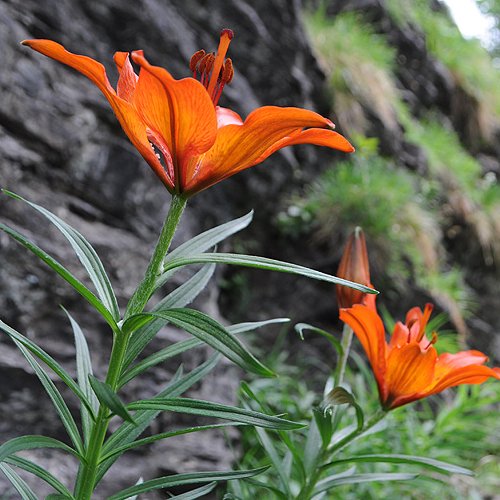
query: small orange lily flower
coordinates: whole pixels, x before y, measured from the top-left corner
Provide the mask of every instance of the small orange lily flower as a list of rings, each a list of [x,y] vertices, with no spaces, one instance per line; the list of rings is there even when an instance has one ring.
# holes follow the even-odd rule
[[[374,288],[371,282],[368,256],[365,237],[361,227],[356,227],[347,242],[341,259],[337,273],[338,277]],[[339,309],[352,307],[355,304],[364,304],[375,310],[375,303],[376,295],[372,294],[367,294],[354,289],[338,285],[336,287],[337,300]]]
[[[139,76],[135,73],[127,52],[116,52],[114,58],[119,74],[116,92],[110,84],[103,65],[88,57],[71,53],[58,43],[48,40],[26,40],[22,43],[41,53],[73,68],[91,80],[102,92],[108,100],[123,129],[133,144],[170,192],[188,197],[224,179],[261,162],[278,150],[288,145],[309,143],[349,152],[355,150],[344,137],[332,130],[334,126],[330,120],[306,109],[265,106],[253,111],[244,122],[237,113],[217,105],[224,85],[231,81],[234,73],[231,59],[225,58],[233,33],[230,29],[221,31],[220,43],[216,54],[199,51],[193,55],[189,66],[194,76],[176,81],[165,68],[150,65],[141,50],[132,52],[131,58],[140,68]]]
[[[417,307],[411,309],[407,314],[405,323],[398,322],[395,326],[390,342],[386,343],[384,326],[380,317],[376,311],[364,305],[356,304],[352,308],[340,310],[340,319],[351,327],[361,343],[367,355],[377,382],[381,404],[386,411],[440,392],[450,387],[465,384],[479,384],[492,377],[500,380],[500,368],[490,368],[484,365],[488,358],[483,353],[473,350],[462,351],[455,354],[448,353],[438,354],[433,345],[437,340],[437,334],[433,333],[431,340],[426,337],[425,330],[433,308],[432,304],[427,304],[423,312]]]

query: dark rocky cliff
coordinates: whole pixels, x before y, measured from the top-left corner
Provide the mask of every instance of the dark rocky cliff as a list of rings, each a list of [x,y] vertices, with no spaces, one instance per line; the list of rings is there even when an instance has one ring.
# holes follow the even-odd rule
[[[93,57],[104,63],[113,82],[112,54],[118,50],[143,49],[150,60],[169,69],[176,77],[188,75],[188,59],[198,48],[215,49],[220,27],[230,27],[237,33],[229,51],[237,71],[233,83],[226,89],[221,103],[245,114],[262,104],[291,105],[311,108],[327,115],[330,106],[324,90],[324,76],[313,54],[300,19],[302,6],[299,0],[205,0],[141,0],[136,2],[57,0],[5,0],[0,3],[0,40],[4,49],[0,83],[0,185],[46,207],[80,230],[98,250],[117,290],[120,305],[124,305],[144,269],[170,200],[167,192],[127,140],[100,92],[81,75],[18,44],[25,38],[49,38],[63,43],[69,50]],[[191,202],[176,241],[182,241],[204,229],[256,209],[255,223],[238,241],[257,254],[301,263],[333,273],[340,253],[330,254],[312,243],[299,247],[282,236],[272,222],[285,199],[327,167],[335,154],[310,147],[284,151],[263,164],[196,196]],[[5,235],[0,233],[0,311],[3,320],[39,343],[72,370],[74,352],[70,327],[58,305],[63,304],[80,323],[89,339],[98,373],[108,355],[109,333],[105,325],[94,319],[87,306],[49,270]],[[386,33],[400,55],[413,62],[401,66],[398,76],[413,111],[436,106],[456,127],[464,144],[498,172],[498,141],[485,141],[474,121],[476,107],[473,99],[427,51],[417,28],[402,30],[392,23],[381,0],[358,2],[329,2],[330,16],[350,7],[364,12],[379,32]],[[60,437],[63,431],[35,377],[13,345],[0,336],[0,442],[17,435],[43,433]],[[335,322],[332,288],[284,276],[249,273],[245,277],[254,290],[238,316],[238,322],[293,312],[296,320]],[[137,454],[121,460],[108,485],[129,484],[140,476],[151,477],[158,473],[230,466],[234,458],[221,435],[212,434],[205,441],[181,439],[168,450],[161,445],[153,446],[140,461]],[[0,198],[0,221],[16,227],[78,274],[78,264],[60,235],[20,202]],[[400,132],[385,127],[379,116],[370,112],[371,119],[385,153],[402,158],[403,167],[426,173],[426,156]],[[473,270],[485,279],[476,288],[487,287],[489,304],[474,326],[484,330],[493,341],[499,318],[487,312],[498,309],[498,286],[488,267],[479,261]],[[235,368],[226,364],[192,394],[220,401],[232,401],[235,389]],[[198,301],[196,306],[219,317],[236,316],[235,311],[220,310],[220,290],[214,284]],[[173,373],[168,365],[156,371],[155,379],[132,387],[133,396],[150,394]],[[464,236],[456,245],[456,259],[465,265],[462,253],[480,253],[478,245]],[[33,453],[56,471],[57,453]],[[167,328],[154,345],[162,345],[180,334]],[[75,465],[68,463],[61,474],[70,476]],[[223,304],[234,302],[223,290]],[[199,360],[185,357],[186,367]],[[0,491],[8,488],[0,477]],[[161,428],[172,423],[166,420],[158,424]]]

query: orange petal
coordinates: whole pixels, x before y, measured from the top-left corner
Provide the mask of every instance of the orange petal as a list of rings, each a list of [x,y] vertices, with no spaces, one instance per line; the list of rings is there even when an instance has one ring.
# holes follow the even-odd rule
[[[398,321],[395,326],[391,338],[389,345],[390,349],[397,347],[401,347],[407,344],[409,339],[409,331],[406,325]]]
[[[350,326],[361,343],[367,355],[381,392],[381,397],[385,398],[386,355],[386,351],[385,330],[381,319],[375,311],[364,305],[356,304],[352,308],[340,310],[340,320]]]
[[[243,120],[241,119],[240,115],[230,109],[218,106],[216,108],[217,120],[218,128],[228,125],[232,124],[241,125],[243,124]]]
[[[173,189],[173,183],[153,151],[146,135],[146,126],[131,104],[119,97],[109,83],[104,66],[100,63],[88,57],[71,53],[58,43],[48,40],[27,40],[22,43],[43,54],[69,66],[78,71],[91,80],[103,93],[109,102],[122,127],[132,143],[169,189]]]
[[[182,192],[185,182],[185,169],[190,158],[201,154],[208,150],[215,142],[217,131],[217,121],[214,106],[206,90],[200,82],[191,78],[176,80],[163,68],[151,65],[144,57],[140,51],[132,52],[132,59],[141,66],[141,70],[134,98],[135,105],[140,111],[144,119],[154,131],[164,136],[174,159],[174,164],[178,170],[175,182]]]
[[[413,343],[392,349],[387,359],[387,364],[386,381],[388,389],[388,396],[385,402],[389,408],[393,408],[402,404],[397,398],[403,398],[413,400],[418,399],[417,394],[427,389],[432,382],[434,375],[434,369],[437,357],[437,353],[435,349],[431,347],[425,351],[421,350],[418,344]]]
[[[490,368],[484,365],[488,358],[481,352],[473,350],[469,350],[454,354],[446,353],[439,356],[436,365],[436,376],[433,386],[428,390],[429,394],[434,394],[450,387],[463,384],[476,384],[484,382],[489,377],[500,378],[500,368]]]
[[[250,167],[260,162],[279,149],[288,145],[306,143],[318,144],[341,149],[352,150],[352,146],[348,145],[347,141],[332,131],[307,131],[301,132],[304,127],[333,127],[332,122],[316,113],[311,111],[298,108],[284,108],[272,106],[265,106],[255,110],[250,114],[242,125],[228,125],[219,129],[215,143],[212,147],[203,157],[200,164],[193,163],[190,167],[187,179],[187,191],[196,192],[206,188],[240,171]]]
[[[117,84],[117,95],[128,102],[131,102],[137,84],[138,76],[136,75],[130,62],[128,52],[116,52],[114,56],[114,60],[119,72],[119,78]]]

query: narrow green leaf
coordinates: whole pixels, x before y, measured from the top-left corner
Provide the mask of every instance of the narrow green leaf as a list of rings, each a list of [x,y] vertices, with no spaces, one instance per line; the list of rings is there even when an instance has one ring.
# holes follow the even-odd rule
[[[136,320],[139,316],[150,316],[163,318],[178,327],[193,335],[218,351],[239,366],[244,369],[263,376],[274,376],[274,373],[254,357],[241,343],[238,339],[231,334],[219,323],[204,313],[190,309],[184,308],[172,309],[166,311],[147,313],[141,313],[131,317],[123,324],[123,331],[127,332],[127,322]]]
[[[337,460],[325,465],[324,468],[335,466],[346,463],[365,463],[369,462],[382,463],[401,463],[419,465],[441,472],[455,474],[459,474],[473,476],[474,472],[468,469],[456,465],[425,457],[397,454],[367,454],[365,455],[360,455]]]
[[[31,449],[46,448],[56,448],[67,452],[79,458],[81,458],[78,452],[64,443],[56,439],[49,437],[38,435],[28,435],[26,436],[17,437],[11,439],[0,446],[0,462],[4,461],[5,459],[18,452]]]
[[[285,498],[291,498],[291,493],[289,487],[290,479],[284,470],[282,461],[279,455],[277,450],[265,429],[260,428],[256,427],[255,429],[257,433],[259,439],[267,455],[273,464],[275,469],[279,476],[282,489],[286,495]]]
[[[53,403],[68,434],[75,448],[81,456],[82,455],[83,447],[79,432],[75,422],[64,400],[55,385],[36,360],[29,351],[23,344],[15,339],[13,339],[16,344],[36,374]]]
[[[177,495],[172,496],[167,500],[174,500],[172,499],[181,500],[193,500],[197,498],[201,497],[211,492],[217,486],[217,482],[215,481],[213,482],[191,491]]]
[[[154,443],[155,442],[177,436],[197,432],[231,426],[236,426],[249,425],[244,423],[231,422],[215,424],[179,429],[174,431],[166,432],[147,437],[113,449],[111,452],[101,457],[101,463],[116,455],[120,455],[126,451],[142,446]]]
[[[4,459],[5,463],[18,467],[40,478],[61,494],[66,499],[74,499],[74,498],[70,491],[55,477],[43,468],[32,462],[24,458],[16,456],[11,456]]]
[[[84,335],[79,325],[63,307],[63,309],[70,321],[73,330],[75,341],[78,384],[91,406],[93,411],[91,414],[82,403],[80,410],[81,411],[82,425],[85,445],[88,445],[94,417],[98,411],[98,401],[91,387],[88,376],[93,374],[92,366],[89,349]]]
[[[203,345],[202,341],[198,339],[191,339],[178,342],[156,352],[127,370],[122,376],[120,380],[119,387],[121,387],[151,367],[163,362],[172,357],[180,354],[190,349]],[[248,322],[232,325],[226,328],[229,333],[234,334],[242,333],[254,330],[258,328],[272,324],[289,322],[289,318],[275,318],[273,319],[255,322]]]
[[[330,443],[333,433],[333,426],[332,415],[320,408],[313,408],[313,416],[316,422],[317,427],[322,441],[323,449],[326,449]]]
[[[419,474],[403,473],[368,473],[364,474],[354,474],[347,477],[333,478],[326,478],[318,483],[314,491],[314,496],[324,491],[327,491],[335,487],[346,484],[356,484],[370,482],[377,482],[400,481],[411,480],[416,478]]]
[[[253,210],[246,215],[218,226],[210,229],[198,235],[186,242],[166,255],[164,262],[181,257],[202,253],[215,246],[222,241],[233,234],[240,231],[248,226],[252,220],[253,216]],[[166,273],[162,274],[156,284],[156,288],[161,287],[178,269],[173,269]]]
[[[318,460],[322,450],[322,441],[320,432],[316,421],[313,417],[310,421],[309,429],[308,429],[304,451],[304,465],[306,476],[309,476],[318,465]]]
[[[111,327],[115,331],[119,329],[113,316],[103,303],[82,283],[75,277],[63,266],[57,261],[21,234],[0,222],[0,230],[2,230],[18,242],[37,256],[57,273],[93,306],[101,315]]]
[[[356,401],[354,396],[348,391],[344,388],[339,386],[332,389],[326,396],[323,403],[324,405],[325,411],[327,411],[329,407],[338,405],[347,404],[351,406],[355,409],[357,422],[357,429],[360,430],[364,427],[364,414],[362,409]]]
[[[113,433],[104,445],[102,453],[107,454],[117,448],[133,441],[144,431],[160,412],[156,410],[137,411],[134,416],[135,425],[125,422]],[[219,353],[210,358],[205,362],[184,376],[178,379],[174,378],[168,386],[156,396],[160,398],[178,397],[195,384],[204,378],[217,364],[219,360]],[[97,482],[100,480],[112,464],[121,456],[117,455],[100,465],[97,477]]]
[[[0,464],[0,469],[9,480],[18,493],[21,495],[22,500],[38,500],[35,494],[28,485],[12,468],[5,464]]]
[[[337,352],[340,357],[342,355],[343,349],[341,343],[335,336],[328,332],[324,330],[308,324],[304,323],[299,323],[294,326],[297,333],[298,333],[302,340],[304,340],[304,331],[308,330],[318,334],[326,338],[332,345]]]
[[[89,374],[88,379],[91,386],[100,403],[107,407],[115,414],[121,417],[122,419],[135,425],[135,423],[132,417],[119,397],[107,383],[99,381],[98,379]]]
[[[47,353],[33,342],[0,320],[0,330],[5,332],[14,342],[18,342],[21,344],[52,370],[67,386],[78,398],[87,409],[88,411],[92,413],[93,409],[91,404],[84,393],[69,374],[62,368],[60,364]]]
[[[252,477],[261,473],[270,468],[267,466],[254,469],[239,471],[215,472],[196,472],[160,477],[126,489],[112,496],[107,500],[125,500],[131,495],[143,493],[157,489],[165,488],[187,484],[192,484],[213,481],[224,481]]]
[[[164,298],[153,308],[153,312],[174,308],[184,307],[197,297],[206,286],[212,276],[216,266],[212,264],[207,264],[186,282],[180,286]],[[129,342],[124,362],[125,367],[129,366],[156,335],[160,329],[164,327],[169,321],[159,318],[150,318],[150,322],[134,332]]]
[[[227,253],[206,253],[198,255],[194,255],[186,257],[179,257],[165,262],[164,273],[175,268],[192,264],[213,263],[236,265],[293,274],[348,287],[358,290],[364,293],[377,294],[377,291],[366,286],[356,283],[347,280],[298,265],[262,257]]]
[[[210,417],[222,418],[245,424],[277,430],[277,429],[288,430],[301,428],[305,425],[288,420],[247,409],[224,405],[212,402],[187,398],[152,398],[154,399],[143,400],[131,403],[126,407],[130,410],[150,410],[171,411]]]
[[[89,276],[97,291],[98,296],[113,316],[114,320],[118,321],[120,317],[117,301],[112,287],[103,265],[95,250],[85,238],[80,233],[50,211],[34,203],[29,201],[14,193],[2,188],[2,192],[13,198],[24,202],[44,216],[53,224],[54,224],[69,242],[83,266],[87,271]]]
[[[289,493],[286,494],[278,488],[270,484],[250,478],[242,480],[246,483],[250,484],[255,487],[265,489],[273,493],[273,500],[288,500],[292,498]],[[230,496],[231,499],[236,497]]]

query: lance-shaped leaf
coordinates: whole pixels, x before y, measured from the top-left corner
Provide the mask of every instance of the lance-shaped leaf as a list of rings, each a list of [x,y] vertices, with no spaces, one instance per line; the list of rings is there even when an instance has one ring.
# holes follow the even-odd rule
[[[18,242],[37,256],[57,273],[93,306],[101,315],[115,332],[118,329],[114,316],[101,301],[101,300],[63,266],[39,247],[18,232],[2,223],[0,223],[0,230],[2,230]]]
[[[193,335],[218,351],[239,366],[244,369],[263,376],[274,376],[274,373],[254,357],[241,343],[237,338],[232,335],[219,323],[207,315],[198,311],[186,308],[179,308],[156,312],[146,313],[142,313],[132,316],[123,324],[122,328],[124,332],[130,331],[137,322],[149,317],[158,317],[163,319]]]
[[[153,312],[175,308],[184,307],[194,300],[203,290],[212,276],[215,269],[215,264],[206,265],[187,281],[165,297],[153,308]],[[124,362],[125,367],[129,366],[156,335],[169,321],[159,318],[150,318],[150,321],[140,328],[134,331],[128,346]]]
[[[0,446],[0,462],[4,461],[7,458],[20,451],[42,448],[56,448],[67,452],[79,458],[81,458],[78,452],[66,444],[54,438],[38,435],[27,435],[24,436],[13,438],[6,442]]]
[[[59,377],[78,398],[82,403],[90,414],[93,415],[93,407],[86,395],[67,372],[61,367],[61,365],[42,349],[29,339],[15,330],[11,327],[0,320],[0,330],[5,332],[12,340],[21,344],[59,376]]]
[[[135,424],[134,420],[117,394],[108,384],[100,381],[92,375],[89,375],[89,382],[94,392],[101,404],[102,404],[111,410],[115,414],[119,416],[124,420],[133,424]]]
[[[134,419],[135,425],[125,422],[115,431],[105,443],[102,451],[103,455],[107,454],[119,447],[132,442],[141,434],[156,417],[161,412],[157,410],[145,410],[143,411],[137,411],[134,415]],[[168,386],[156,396],[160,398],[178,397],[195,384],[201,380],[217,365],[219,358],[219,353],[210,358],[204,363],[185,375],[179,378],[174,378]],[[102,463],[98,469],[97,482],[100,480],[112,464],[119,458],[120,453]]]
[[[193,500],[201,497],[211,492],[217,486],[217,482],[213,482],[185,493],[180,494],[169,497],[169,500]]]
[[[5,464],[0,463],[0,469],[8,479],[12,485],[20,495],[22,500],[37,500],[37,497],[33,491],[23,479],[9,466]]]
[[[126,451],[142,446],[154,443],[158,441],[181,435],[208,430],[231,426],[236,426],[249,425],[247,424],[232,422],[223,423],[200,426],[185,428],[153,435],[145,438],[140,439],[116,448],[107,454],[101,457],[101,463],[116,455],[120,455]]]
[[[261,473],[268,469],[267,466],[254,469],[239,471],[215,472],[196,472],[172,475],[162,477],[147,481],[139,485],[135,485],[109,497],[108,500],[124,500],[135,494],[145,493],[156,489],[165,488],[188,484],[192,484],[215,481],[224,481],[252,477]]]
[[[82,455],[83,445],[78,429],[71,413],[60,393],[52,381],[29,351],[20,342],[15,339],[13,339],[19,349],[34,371],[51,400],[76,450]]]
[[[407,464],[420,465],[433,470],[444,473],[468,475],[470,476],[474,475],[474,472],[468,469],[452,464],[430,458],[416,456],[397,454],[368,454],[364,455],[359,455],[333,461],[323,467],[324,469],[346,463],[366,463],[370,462],[379,463],[388,463]]]
[[[143,400],[131,403],[126,407],[130,410],[152,410],[171,411],[209,417],[223,418],[234,422],[272,429],[290,430],[304,427],[304,425],[292,421],[258,412],[253,410],[224,405],[217,403],[206,401],[187,398],[152,398],[154,399]]]
[[[377,291],[366,286],[302,266],[263,257],[226,253],[205,253],[186,257],[182,256],[166,261],[164,267],[164,273],[175,268],[192,264],[211,263],[215,263],[235,265],[298,275],[339,285],[347,286],[365,293],[375,294]]]
[[[304,332],[308,330],[318,334],[326,338],[330,342],[337,352],[340,357],[343,351],[342,346],[340,342],[335,336],[328,332],[320,328],[304,323],[299,323],[295,325],[295,329],[298,334],[303,341],[304,339]]]
[[[225,239],[233,234],[240,231],[248,226],[252,220],[253,216],[253,210],[244,216],[210,229],[196,236],[170,252],[165,258],[165,262],[178,258],[202,253],[212,248]],[[168,273],[164,273],[159,279],[156,284],[156,288],[161,287],[178,269],[171,269]]]
[[[2,192],[11,197],[17,200],[21,200],[46,217],[66,237],[89,276],[96,289],[98,295],[102,302],[112,315],[115,321],[119,321],[120,315],[116,298],[112,287],[103,265],[95,250],[85,238],[80,233],[50,211],[34,203],[29,201],[14,193],[3,189]]]
[[[336,475],[325,479],[319,482],[314,490],[314,496],[324,491],[327,491],[335,487],[346,484],[356,484],[370,482],[402,481],[415,479],[419,474],[403,473],[367,473],[365,474],[353,474],[346,477],[339,477]]]
[[[141,361],[126,371],[121,377],[119,387],[121,387],[125,384],[151,367],[163,362],[170,358],[178,355],[186,351],[204,344],[201,340],[195,338],[178,342],[156,352]],[[251,331],[268,325],[288,322],[289,318],[276,318],[272,319],[255,322],[246,322],[233,325],[226,327],[227,331],[232,334],[236,334]],[[157,322],[157,319],[152,320]]]
[[[75,499],[68,488],[64,485],[55,477],[43,468],[32,462],[24,458],[16,456],[11,456],[5,459],[5,463],[16,466],[17,467],[40,478],[57,491],[64,499]]]
[[[75,341],[76,354],[77,374],[79,386],[86,397],[92,408],[92,413],[82,404],[80,410],[81,414],[83,431],[85,444],[88,445],[92,428],[93,416],[97,414],[98,410],[98,401],[91,387],[88,377],[93,374],[89,349],[84,335],[79,325],[65,309],[63,308],[70,321],[74,335]]]

